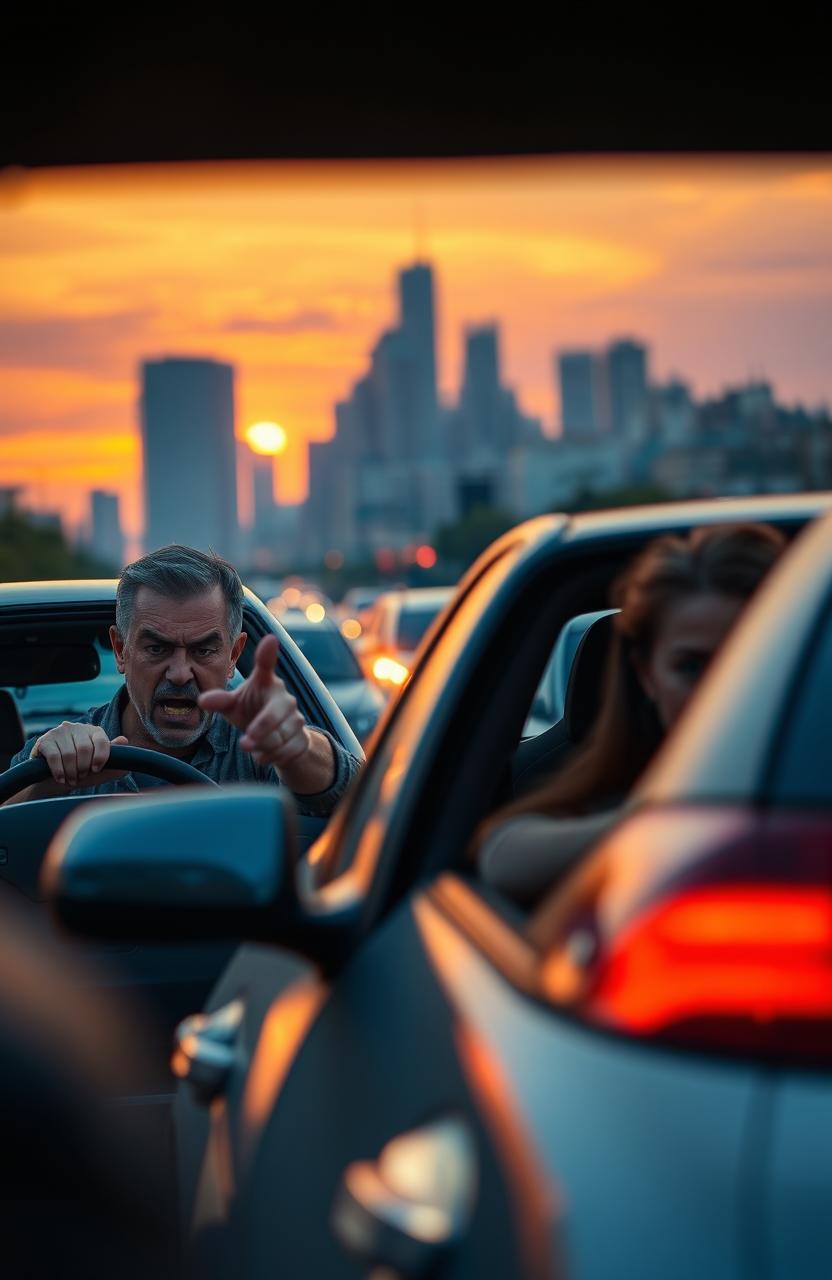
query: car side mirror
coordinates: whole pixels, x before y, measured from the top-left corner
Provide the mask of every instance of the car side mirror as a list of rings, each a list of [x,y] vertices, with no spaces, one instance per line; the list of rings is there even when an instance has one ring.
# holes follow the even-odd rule
[[[59,828],[48,849],[41,874],[41,886],[59,920],[75,933],[109,939],[170,940],[226,938],[273,939],[294,916],[297,833],[293,801],[285,789],[254,785],[217,791],[198,789],[187,795],[181,788],[156,797],[147,795],[115,805],[83,806]]]

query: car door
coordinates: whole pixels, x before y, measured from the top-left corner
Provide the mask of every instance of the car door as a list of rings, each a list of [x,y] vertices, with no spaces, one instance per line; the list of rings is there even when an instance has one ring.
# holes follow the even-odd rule
[[[817,1045],[808,1047],[805,1062],[772,1078],[771,1110],[765,1148],[766,1181],[761,1190],[759,1213],[767,1225],[769,1275],[775,1280],[798,1275],[810,1280],[828,1275],[832,1266],[832,1225],[828,1211],[828,1193],[832,1180],[832,1058]],[[793,702],[792,711],[777,745],[772,771],[771,802],[779,810],[811,815],[811,839],[832,856],[832,722],[828,713],[832,700],[832,589],[821,610]]]

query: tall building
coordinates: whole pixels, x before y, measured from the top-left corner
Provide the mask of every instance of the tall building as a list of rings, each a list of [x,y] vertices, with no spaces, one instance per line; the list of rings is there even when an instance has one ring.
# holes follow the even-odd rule
[[[422,445],[419,431],[417,386],[418,368],[412,345],[402,329],[392,329],[382,334],[373,350],[370,377],[372,384],[375,409],[378,453],[381,458],[393,461],[409,460],[419,456]]]
[[[637,435],[643,432],[647,412],[648,392],[647,347],[628,338],[609,345],[605,355],[611,429],[615,435]]]
[[[417,263],[399,272],[400,330],[404,335],[410,348],[413,370],[414,424],[418,435],[412,457],[433,458],[439,454],[435,317],[433,272],[429,264]]]
[[[466,449],[469,453],[497,453],[505,446],[504,433],[505,406],[500,383],[499,335],[496,324],[469,328],[465,336],[465,362],[460,404],[463,422],[463,433]]]
[[[117,494],[100,490],[93,490],[90,495],[90,530],[91,548],[95,556],[119,571],[124,567],[124,539],[120,521],[119,498]]]
[[[272,455],[261,455],[252,451],[253,522],[255,534],[259,536],[268,536],[275,522],[276,505],[274,497],[274,460]]]
[[[596,435],[601,430],[600,397],[600,370],[597,356],[592,351],[563,351],[557,354],[557,370],[560,393],[562,435],[564,439],[576,440]]]
[[[141,416],[144,460],[145,544],[148,551],[176,541],[232,557],[238,551],[238,530],[236,484],[236,452],[234,430],[234,367],[209,359],[167,357],[142,364]]]

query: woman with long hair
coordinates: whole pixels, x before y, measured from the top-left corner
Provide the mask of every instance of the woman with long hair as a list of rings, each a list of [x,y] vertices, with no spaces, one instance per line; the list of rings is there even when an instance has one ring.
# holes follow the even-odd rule
[[[699,527],[686,536],[666,535],[651,541],[613,586],[611,604],[620,610],[613,618],[613,638],[607,664],[599,713],[585,745],[553,780],[500,811],[483,825],[474,842],[481,878],[522,904],[530,904],[616,821],[627,796],[684,708],[704,670],[786,543],[782,534],[767,524],[745,524]]]

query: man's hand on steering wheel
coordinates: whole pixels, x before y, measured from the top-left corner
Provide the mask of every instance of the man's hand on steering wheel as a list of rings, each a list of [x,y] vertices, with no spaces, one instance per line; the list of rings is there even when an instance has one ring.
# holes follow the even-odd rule
[[[37,786],[42,795],[61,795],[80,787],[94,786],[126,776],[124,770],[105,769],[112,745],[127,745],[128,739],[121,734],[110,741],[102,727],[89,724],[65,721],[40,736],[32,748],[29,759],[41,757],[48,766],[52,777],[51,781]]]

